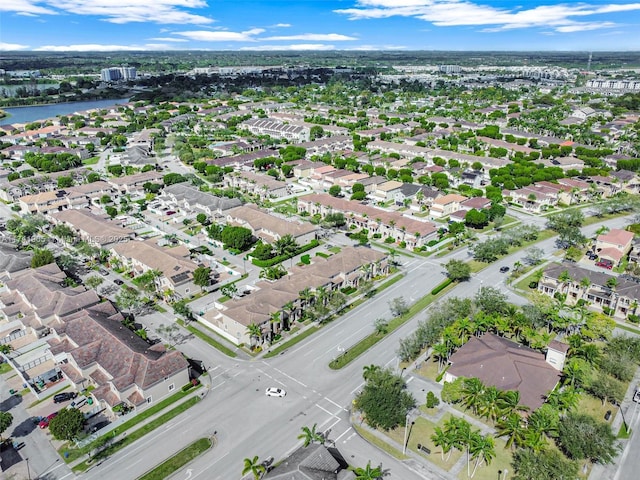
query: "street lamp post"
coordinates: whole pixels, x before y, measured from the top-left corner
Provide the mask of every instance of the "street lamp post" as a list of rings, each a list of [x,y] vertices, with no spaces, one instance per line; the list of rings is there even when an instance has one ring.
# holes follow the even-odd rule
[[[405,430],[403,446],[403,455],[406,454],[406,449],[408,441],[409,429],[409,423],[412,413],[411,411],[406,414]],[[413,425],[413,422],[410,423]]]
[[[27,469],[28,476],[28,480],[31,480],[29,465],[29,458],[25,458]]]

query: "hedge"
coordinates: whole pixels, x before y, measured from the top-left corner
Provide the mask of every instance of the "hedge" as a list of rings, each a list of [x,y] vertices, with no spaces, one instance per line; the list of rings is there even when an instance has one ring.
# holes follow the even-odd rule
[[[431,292],[432,295],[436,295],[441,292],[441,291],[452,283],[452,279],[448,278],[434,288]]]
[[[305,252],[311,249],[316,247],[320,244],[318,240],[315,239],[307,244],[300,247],[296,252],[291,255],[282,255],[266,260],[261,260],[253,258],[252,263],[256,266],[262,268],[270,267],[280,263],[288,259]]]

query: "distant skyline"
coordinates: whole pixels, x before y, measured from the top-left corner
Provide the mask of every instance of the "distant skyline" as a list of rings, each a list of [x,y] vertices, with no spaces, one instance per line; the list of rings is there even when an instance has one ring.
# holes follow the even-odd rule
[[[385,0],[0,0],[0,51],[231,50],[243,51],[314,50],[393,50],[612,51],[640,51],[640,3],[616,0],[596,0],[581,2],[545,0]]]

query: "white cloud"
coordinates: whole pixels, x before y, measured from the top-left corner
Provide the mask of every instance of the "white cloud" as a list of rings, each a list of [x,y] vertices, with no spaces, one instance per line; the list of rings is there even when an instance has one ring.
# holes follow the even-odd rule
[[[74,51],[81,52],[96,51],[100,52],[121,51],[134,51],[157,50],[168,50],[176,47],[166,44],[159,44],[149,43],[151,44],[137,45],[120,45],[114,44],[110,45],[98,44],[86,44],[64,45],[48,45],[35,48],[34,51],[48,51],[59,52]]]
[[[6,51],[21,50],[26,49],[29,47],[26,45],[16,44],[10,43],[0,42],[0,51]]]
[[[239,50],[267,51],[286,51],[309,50],[316,50],[320,51],[325,50],[334,50],[336,46],[325,44],[293,44],[291,45],[263,45],[243,47]]]
[[[3,0],[0,3],[0,11],[15,12],[19,14],[46,15],[54,15],[58,13],[54,10],[50,9],[40,5],[41,1],[37,0]]]
[[[0,4],[0,11],[7,11],[25,14],[47,15],[60,14],[91,15],[100,17],[108,22],[120,24],[135,22],[151,22],[163,24],[210,24],[214,20],[205,16],[188,13],[188,9],[207,8],[206,0],[3,0]]]
[[[185,39],[172,37],[156,37],[148,39],[150,40],[164,42],[186,42],[189,40]]]
[[[234,41],[242,42],[251,41],[255,41],[254,36],[264,32],[264,29],[256,28],[242,32],[220,31],[214,31],[204,30],[192,31],[174,32],[174,34],[186,37],[192,40],[213,42]]]
[[[326,34],[313,34],[309,33],[305,34],[282,36],[263,37],[259,40],[276,41],[290,41],[294,40],[315,41],[348,41],[357,40],[357,38],[339,34],[332,33]]]
[[[287,23],[278,23],[276,24],[271,26],[271,28],[288,28],[292,26],[291,24]]]
[[[535,27],[550,28],[561,33],[608,28],[614,26],[613,22],[607,21],[579,22],[574,19],[610,13],[627,12],[640,10],[640,3],[595,5],[584,3],[572,3],[523,7],[502,8],[484,4],[475,3],[470,0],[356,0],[356,8],[334,10],[337,13],[347,15],[351,20],[388,18],[393,16],[414,17],[441,27],[450,26],[492,26],[482,31],[494,31]]]

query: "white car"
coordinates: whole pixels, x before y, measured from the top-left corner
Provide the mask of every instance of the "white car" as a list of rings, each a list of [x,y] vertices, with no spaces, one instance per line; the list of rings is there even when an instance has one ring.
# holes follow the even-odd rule
[[[280,388],[274,387],[268,387],[265,392],[266,396],[275,397],[285,397],[286,395],[286,391]]]

